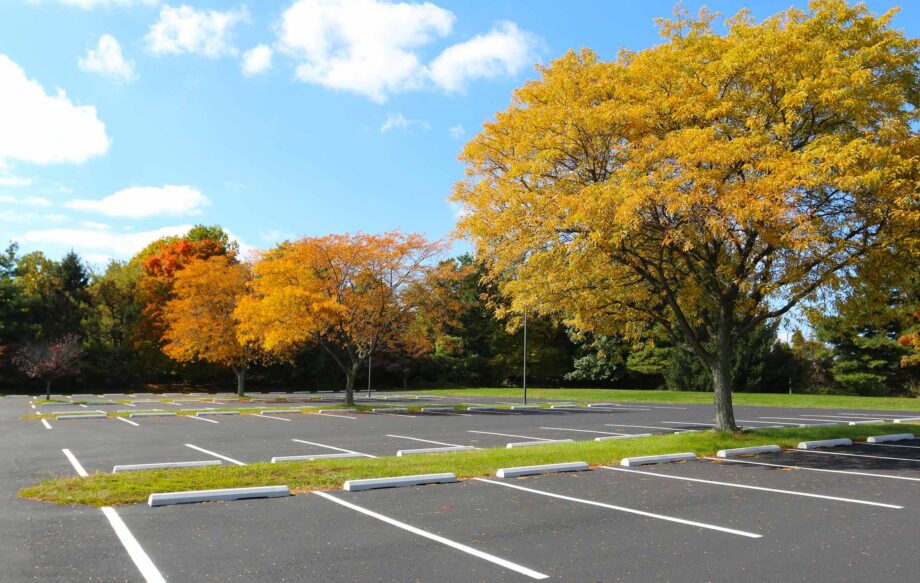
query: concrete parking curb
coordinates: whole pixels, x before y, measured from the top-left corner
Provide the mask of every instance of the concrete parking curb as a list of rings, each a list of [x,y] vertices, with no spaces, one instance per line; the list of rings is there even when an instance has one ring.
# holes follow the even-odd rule
[[[475,450],[476,448],[472,446],[446,446],[448,447],[425,448],[402,450],[398,450],[397,455],[399,457],[406,455],[425,454],[432,453],[444,453]]]
[[[318,413],[324,414],[339,413],[353,413],[358,411],[352,408],[342,408],[340,409],[318,409]]]
[[[575,441],[571,439],[562,439],[560,440],[548,440],[525,442],[519,442],[507,443],[506,448],[513,448],[533,446],[546,445],[568,443],[572,443]]]
[[[854,425],[873,424],[879,424],[888,422],[888,420],[876,419],[866,420],[853,421],[849,422],[849,425],[854,426]]]
[[[148,417],[160,417],[175,416],[178,414],[175,412],[130,412],[128,415],[129,418]]]
[[[838,426],[842,423],[822,422],[819,423],[815,423],[801,424],[800,423],[799,428],[815,427],[820,426]]]
[[[650,433],[643,433],[641,434],[620,435],[616,436],[608,436],[598,437],[593,440],[598,441],[619,440],[635,438],[648,437],[654,435]]]
[[[148,498],[148,505],[152,507],[189,503],[236,500],[262,498],[286,497],[290,495],[288,486],[278,486],[254,487],[175,492],[150,494]]]
[[[496,476],[500,478],[510,478],[524,476],[553,473],[581,471],[585,471],[589,470],[589,465],[585,462],[570,462],[568,463],[562,463],[505,468],[501,468],[496,472]]]
[[[906,418],[898,419],[894,420],[894,423],[909,423],[920,422],[920,417],[914,417],[910,418]]]
[[[490,406],[469,406],[465,409],[468,411],[498,411],[502,410],[498,407]]]
[[[239,415],[239,411],[202,411],[196,413],[196,416],[201,417],[206,416],[229,415]]]
[[[690,461],[698,459],[696,454],[691,452],[681,452],[683,453],[668,454],[623,458],[620,463],[621,466],[630,467],[661,463],[667,463],[681,461]]]
[[[876,436],[870,436],[865,440],[869,443],[880,443],[897,441],[910,440],[916,439],[913,434],[905,433],[903,434],[892,434]]]
[[[130,471],[135,471],[159,469],[189,468],[193,467],[212,466],[218,466],[222,464],[222,460],[200,460],[202,461],[178,462],[171,462],[143,464],[117,465],[113,467],[112,473],[116,473]]]
[[[826,447],[847,446],[854,444],[850,438],[837,438],[839,439],[834,439],[811,441],[801,442],[797,445],[797,449],[813,449]]]
[[[719,450],[716,455],[718,458],[725,458],[734,457],[739,455],[743,455],[763,453],[777,453],[783,450],[779,445],[766,445],[764,446],[757,446]]]
[[[550,409],[582,409],[582,407],[578,405],[552,405],[551,404]]]
[[[292,461],[312,461],[328,459],[335,459],[356,458],[367,457],[362,454],[357,453],[343,452],[344,453],[321,454],[286,456],[271,457],[271,463],[287,462]]]
[[[425,407],[421,408],[421,412],[451,412],[455,410],[453,407]]]
[[[431,484],[452,483],[458,481],[454,473],[438,473],[436,474],[428,474],[381,478],[349,480],[344,483],[343,489],[347,491],[360,491],[373,489],[401,487]]]
[[[273,414],[301,414],[303,411],[300,409],[283,409],[279,410],[260,410],[259,415]]]
[[[86,419],[96,419],[105,418],[108,416],[104,414],[67,414],[63,415],[57,415],[54,420],[63,420]]]
[[[409,410],[406,408],[394,407],[392,408],[377,408],[371,409],[375,413],[408,413]]]
[[[588,408],[605,407],[612,407],[616,405],[615,403],[591,403],[586,405]]]

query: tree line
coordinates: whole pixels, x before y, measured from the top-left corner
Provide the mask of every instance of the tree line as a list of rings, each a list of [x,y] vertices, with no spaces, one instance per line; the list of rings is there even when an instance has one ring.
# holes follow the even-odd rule
[[[74,253],[54,262],[38,252],[18,256],[15,244],[3,255],[0,277],[4,384],[22,383],[22,374],[47,384],[83,366],[76,383],[110,386],[215,382],[217,369],[234,372],[241,392],[248,378],[261,384],[343,386],[349,391],[376,369],[380,383],[511,385],[520,383],[520,321],[531,322],[528,362],[537,383],[585,383],[713,391],[718,428],[736,429],[730,395],[737,390],[810,390],[878,395],[920,393],[920,135],[920,43],[892,27],[893,10],[879,16],[843,0],[815,0],[807,10],[790,9],[757,23],[744,11],[727,21],[724,35],[713,30],[715,15],[705,10],[659,21],[663,43],[605,61],[589,50],[571,51],[539,69],[539,77],[516,90],[507,109],[498,113],[461,151],[468,176],[456,185],[453,200],[465,210],[456,230],[476,247],[472,257],[444,258],[445,245],[412,233],[338,234],[283,242],[248,263],[220,227],[197,226],[184,236],[157,240],[129,261],[112,263],[102,274],[91,274]],[[777,342],[777,333],[792,314],[808,322],[786,342]]]

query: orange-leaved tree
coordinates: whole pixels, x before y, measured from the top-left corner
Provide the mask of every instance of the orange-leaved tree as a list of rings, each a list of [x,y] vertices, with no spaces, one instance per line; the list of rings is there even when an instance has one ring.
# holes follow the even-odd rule
[[[237,311],[241,339],[259,344],[266,352],[287,356],[299,348],[311,344],[321,346],[341,369],[346,379],[346,402],[352,404],[355,379],[366,359],[376,351],[397,345],[403,336],[410,333],[420,297],[412,290],[433,269],[432,262],[445,249],[442,242],[430,242],[418,234],[402,234],[398,231],[375,235],[361,233],[309,238],[283,243],[267,253],[255,264],[251,295],[243,299]]]
[[[462,158],[468,164],[468,178],[457,185],[454,197],[465,209],[458,229],[474,242],[479,256],[517,314],[528,310],[556,316],[585,331],[638,337],[654,326],[696,357],[712,372],[717,428],[734,430],[732,352],[762,322],[779,318],[821,290],[840,284],[866,253],[880,245],[893,213],[905,199],[916,195],[918,168],[918,42],[891,27],[893,11],[876,17],[862,4],[851,6],[843,0],[815,0],[807,10],[790,9],[757,24],[746,11],[728,21],[725,35],[712,30],[713,15],[702,10],[696,19],[679,10],[677,19],[660,21],[665,43],[606,62],[589,51],[571,52],[541,70],[542,77],[516,90],[511,105],[464,147]]]
[[[196,259],[184,265],[183,269],[176,272],[172,284],[172,298],[163,309],[164,327],[162,352],[180,362],[202,361],[231,367],[237,378],[237,391],[239,395],[244,395],[247,370],[257,355],[256,347],[239,339],[237,333],[236,308],[249,291],[248,284],[251,279],[251,265],[239,262],[227,255],[218,255],[205,259]]]

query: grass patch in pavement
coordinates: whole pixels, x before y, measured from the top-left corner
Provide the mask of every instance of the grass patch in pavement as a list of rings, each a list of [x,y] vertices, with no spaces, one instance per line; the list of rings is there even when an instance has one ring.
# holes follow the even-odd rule
[[[837,395],[828,395],[733,392],[732,399],[735,406],[755,406],[805,408],[824,408],[920,411],[920,399],[908,397],[872,397]],[[528,390],[528,398],[589,402],[617,401],[624,402],[674,404],[712,404],[713,393],[678,391],[611,389],[532,389]],[[518,388],[461,388],[457,389],[443,389],[421,390],[413,394],[441,396],[456,396],[468,398],[493,397],[512,399],[522,399],[522,390]]]
[[[494,448],[450,453],[418,455],[403,457],[360,458],[280,463],[258,463],[245,466],[229,466],[143,471],[117,474],[95,473],[85,478],[75,477],[52,478],[19,491],[19,497],[60,504],[79,504],[99,506],[141,503],[152,493],[223,488],[286,485],[295,493],[317,490],[340,489],[345,480],[443,472],[453,472],[460,478],[494,475],[498,468],[578,461],[585,461],[592,465],[615,464],[625,457],[692,451],[698,455],[713,455],[720,449],[772,444],[793,448],[799,441],[848,437],[857,441],[873,435],[920,430],[920,424],[878,424],[874,425],[777,429],[762,429],[737,433],[708,431],[699,433],[671,434],[616,441],[587,441],[513,449]]]

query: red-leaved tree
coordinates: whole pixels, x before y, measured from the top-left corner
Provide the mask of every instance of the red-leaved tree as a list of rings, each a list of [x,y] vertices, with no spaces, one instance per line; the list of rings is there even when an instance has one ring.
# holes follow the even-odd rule
[[[44,381],[46,392],[46,399],[50,399],[51,382],[58,379],[73,376],[79,373],[79,362],[82,352],[79,337],[71,333],[56,340],[48,342],[39,342],[27,344],[18,349],[12,359],[14,363],[27,377]]]

